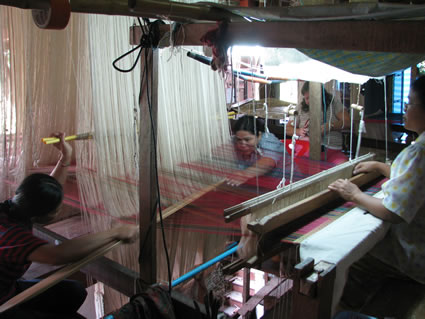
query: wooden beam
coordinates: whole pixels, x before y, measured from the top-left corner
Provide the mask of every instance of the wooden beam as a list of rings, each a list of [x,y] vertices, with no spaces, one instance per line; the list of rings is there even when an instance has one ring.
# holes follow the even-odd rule
[[[141,78],[140,113],[139,151],[139,204],[140,238],[140,275],[143,282],[148,285],[156,283],[156,270],[157,266],[156,253],[156,235],[157,203],[158,197],[157,191],[158,183],[156,171],[156,149],[154,145],[156,142],[157,131],[156,127],[157,123],[158,83],[158,58],[159,50],[145,49],[149,50],[147,59],[141,59]],[[143,75],[145,67],[146,65],[147,74]]]
[[[235,22],[228,25],[226,42],[230,45],[257,45],[268,47],[297,48],[333,50],[365,51],[407,53],[416,53],[425,54],[425,21],[347,21],[289,22],[254,22],[250,23],[244,22]],[[216,24],[203,23],[205,24],[189,24],[182,26],[183,30],[178,32],[175,45],[202,45],[200,38],[209,30],[217,27]],[[164,32],[169,31],[169,26],[162,26]]]
[[[112,15],[131,16],[158,19],[164,19],[165,16],[168,20],[184,22],[192,21],[217,21],[225,19],[229,21],[242,21],[244,18],[229,11],[223,8],[193,3],[192,4],[171,1],[161,0],[93,0],[89,1],[85,0],[71,0],[70,4],[72,12],[97,14]],[[0,0],[0,5],[12,6],[23,9],[50,9],[50,0],[19,0],[15,1],[9,0]]]
[[[48,9],[50,6],[50,1],[48,0],[39,0],[35,1],[29,0],[0,0],[0,5],[11,6],[23,9]]]
[[[243,282],[242,299],[242,303],[245,304],[250,298],[250,291],[251,273],[250,268],[244,268],[243,271]]]
[[[217,7],[194,3],[187,3],[162,0],[125,0],[131,12],[137,13],[141,16],[145,16],[146,14],[155,15],[159,18],[166,17],[171,20],[180,21],[191,20],[214,21],[227,20],[225,21],[244,20],[241,16],[234,14],[228,10]]]
[[[350,20],[338,21],[305,21],[253,22],[244,21],[243,17],[217,7],[194,4],[188,4],[166,1],[140,0],[136,1],[120,0],[71,0],[71,12],[132,16],[161,19],[165,18],[175,21],[234,21],[228,26],[226,42],[230,45],[258,45],[266,47],[278,47],[316,49],[412,53],[425,53],[425,21],[354,21]],[[202,45],[200,38],[211,28],[216,27],[215,23],[184,25],[184,32],[179,33],[176,45]],[[44,9],[51,3],[46,0],[39,0],[35,1],[23,0],[14,1],[8,0],[0,0],[0,4],[28,9]],[[170,27],[165,25],[164,30]],[[255,10],[261,11],[261,7]]]
[[[186,206],[191,204],[192,202],[201,197],[207,193],[214,190],[226,181],[226,179],[223,179],[218,182],[214,184],[207,186],[204,188],[192,194],[180,201],[171,206],[167,207],[162,213],[162,218],[165,219]],[[157,216],[157,222],[160,222],[160,216]]]
[[[257,221],[254,221],[248,224],[248,229],[258,234],[264,234],[280,227],[319,208],[324,205],[329,203],[334,200],[338,199],[339,195],[335,192],[326,189],[305,199],[289,206],[265,217]],[[381,175],[378,173],[372,172],[374,173],[360,174],[350,178],[350,181],[358,186],[363,185],[376,179]]]
[[[249,317],[248,315],[253,312],[254,312],[256,307],[265,297],[270,295],[275,290],[280,287],[280,293],[286,293],[290,289],[286,290],[285,287],[280,286],[284,286],[287,279],[283,279],[278,277],[274,277],[263,287],[249,300],[238,310],[238,314],[244,317]],[[289,284],[287,288],[290,288]]]

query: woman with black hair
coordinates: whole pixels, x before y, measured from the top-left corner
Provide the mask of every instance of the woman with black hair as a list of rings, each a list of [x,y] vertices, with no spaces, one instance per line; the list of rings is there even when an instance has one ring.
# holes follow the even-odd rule
[[[64,141],[64,133],[53,134],[61,140],[56,146],[61,153],[60,159],[50,175],[38,173],[30,175],[24,179],[17,189],[15,195],[10,199],[0,204],[0,305],[39,281],[29,281],[20,279],[33,262],[54,265],[62,265],[79,260],[114,240],[122,240],[126,242],[133,242],[138,236],[138,226],[120,226],[107,231],[88,235],[66,241],[58,245],[51,244],[37,237],[32,234],[32,225],[36,222],[45,222],[55,217],[63,199],[63,185],[66,179],[67,171],[71,161],[72,149],[70,145]],[[79,282],[66,280],[50,288],[41,294],[1,315],[0,318],[80,318],[76,312],[85,300],[87,292]]]
[[[327,161],[338,164],[347,160],[345,156],[341,152],[343,143],[341,129],[349,129],[351,125],[349,114],[338,98],[334,97],[323,88],[324,97],[322,104],[322,123],[321,127],[322,141],[322,145],[327,148]],[[309,106],[309,82],[305,82],[300,90],[304,100],[297,106],[298,115],[296,119],[296,128],[294,128],[295,120],[293,120],[287,124],[287,134],[292,136],[295,130],[297,136],[307,139],[309,135],[309,125],[310,119]],[[326,113],[326,121],[324,115]],[[324,156],[322,156],[322,160],[324,160]]]
[[[425,75],[413,82],[409,95],[409,103],[405,104],[404,124],[405,128],[418,134],[416,141],[403,150],[395,159],[391,166],[384,163],[373,161],[359,163],[354,170],[354,174],[377,171],[390,179],[381,186],[385,197],[379,199],[365,194],[355,185],[347,180],[340,179],[329,185],[329,189],[336,192],[346,200],[352,202],[365,209],[374,216],[390,223],[390,228],[385,237],[364,257],[350,268],[349,276],[343,297],[345,302],[353,307],[360,306],[366,301],[368,296],[374,293],[389,278],[395,278],[415,281],[425,285],[425,238],[424,234],[425,224],[425,85]]]
[[[265,131],[265,125],[263,120],[249,115],[245,115],[237,120],[233,128],[234,134],[234,143],[237,156],[239,171],[235,172],[232,176],[228,178],[228,185],[237,186],[245,182],[251,178],[264,175],[277,166],[278,161],[282,158],[284,145],[271,133]]]
[[[227,183],[232,186],[239,186],[252,178],[270,173],[276,167],[283,157],[284,144],[279,141],[272,133],[266,132],[265,125],[263,120],[249,115],[246,115],[239,118],[233,126],[234,133],[233,140],[236,153],[238,170],[227,179]],[[248,215],[241,218],[241,232],[242,236],[238,248],[238,255],[242,258],[248,257],[255,250],[256,238],[247,227],[251,217]]]

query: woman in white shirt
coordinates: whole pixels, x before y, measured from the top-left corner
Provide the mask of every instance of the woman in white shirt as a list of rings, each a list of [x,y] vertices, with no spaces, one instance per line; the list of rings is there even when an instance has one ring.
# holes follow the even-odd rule
[[[425,75],[413,82],[409,95],[409,103],[405,104],[404,124],[405,128],[418,134],[416,141],[401,152],[390,166],[380,162],[364,162],[357,165],[354,170],[354,174],[378,171],[390,179],[381,186],[385,197],[380,199],[365,194],[355,185],[348,181],[340,179],[329,185],[329,189],[339,193],[345,200],[353,202],[378,218],[391,223],[391,227],[383,240],[378,243],[367,255],[350,269],[350,275],[343,298],[345,303],[358,305],[365,301],[362,297],[377,291],[387,278],[400,278],[415,281],[425,285],[425,187],[424,181],[425,177]]]

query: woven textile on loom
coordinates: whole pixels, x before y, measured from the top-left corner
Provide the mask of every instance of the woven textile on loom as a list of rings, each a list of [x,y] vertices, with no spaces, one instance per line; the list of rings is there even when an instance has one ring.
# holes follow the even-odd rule
[[[278,165],[270,174],[249,180],[238,188],[220,188],[209,192],[205,194],[173,215],[164,220],[164,225],[166,229],[181,229],[198,232],[209,233],[216,233],[224,235],[237,236],[241,236],[240,221],[236,220],[230,223],[225,223],[223,216],[224,209],[238,204],[262,194],[275,190],[281,179],[282,175],[282,167]],[[294,170],[294,181],[298,181],[335,166],[329,162],[311,160],[303,157],[295,159]],[[203,163],[182,164],[192,169],[205,170],[210,169]],[[286,162],[285,174],[287,180],[289,180],[290,170],[290,162],[288,158]]]
[[[295,243],[299,243],[313,234],[317,232],[336,220],[345,214],[356,206],[351,202],[345,202],[344,204],[333,209],[329,211],[318,217],[317,216],[312,220],[305,224],[299,228],[293,226],[297,229],[291,232],[290,234],[282,238],[282,242]],[[365,193],[372,196],[381,190],[381,185],[387,180],[385,179],[380,180],[380,181],[364,190]]]

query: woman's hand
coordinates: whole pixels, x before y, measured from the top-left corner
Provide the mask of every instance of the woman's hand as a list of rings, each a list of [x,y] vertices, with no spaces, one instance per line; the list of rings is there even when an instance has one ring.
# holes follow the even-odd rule
[[[72,153],[73,149],[69,143],[65,141],[64,136],[65,138],[65,133],[63,132],[55,132],[50,135],[51,137],[55,137],[60,139],[59,143],[52,144],[61,152],[62,155],[60,161],[65,165],[69,165],[71,161],[72,157]]]
[[[367,162],[362,162],[356,165],[353,171],[353,174],[368,173],[376,170],[376,161],[365,161]]]
[[[356,196],[362,193],[362,191],[358,188],[359,187],[346,179],[339,179],[334,182],[327,187],[332,191],[336,191],[341,197],[347,201],[355,201]]]
[[[237,171],[233,173],[232,174],[232,175],[228,177],[227,176],[226,183],[227,185],[234,186],[238,186],[246,182],[250,177],[246,175],[244,171]]]
[[[304,127],[302,128],[300,128],[296,129],[296,135],[302,138],[307,136],[309,131],[308,128]]]
[[[50,174],[53,177],[57,179],[59,183],[63,186],[65,184],[67,176],[67,168],[71,163],[72,157],[72,153],[73,149],[64,139],[65,134],[62,132],[58,132],[51,134],[51,137],[55,137],[60,139],[59,143],[52,144],[61,152],[61,156],[54,169]]]
[[[130,225],[122,225],[124,226],[120,226],[113,229],[114,233],[114,237],[119,240],[121,240],[125,243],[132,243],[136,241],[139,237],[139,228],[138,226]]]
[[[308,136],[309,130],[309,124],[310,120],[309,119],[304,123],[303,127],[299,128],[296,129],[296,135],[297,135],[302,138]]]

